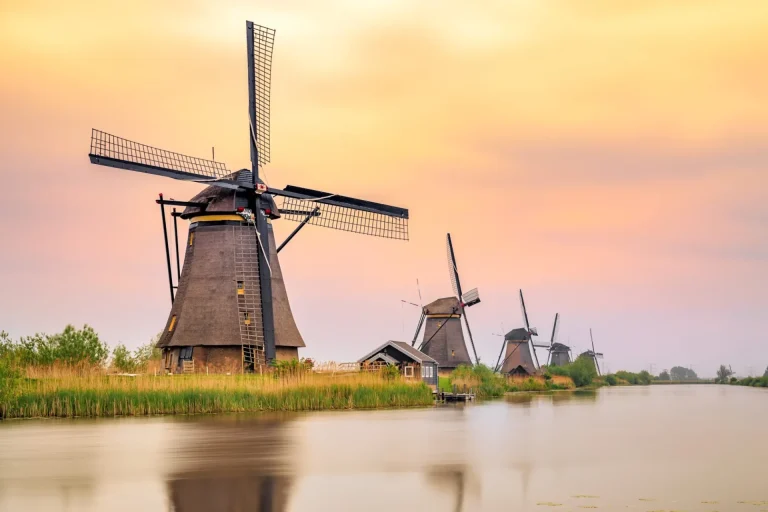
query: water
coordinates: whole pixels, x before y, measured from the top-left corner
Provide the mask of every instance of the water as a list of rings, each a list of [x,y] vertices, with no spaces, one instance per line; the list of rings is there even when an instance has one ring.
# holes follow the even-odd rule
[[[768,389],[700,385],[615,388],[586,393],[511,398],[484,404],[416,410],[331,412],[283,415],[249,415],[88,420],[31,420],[0,423],[0,510],[71,511],[167,511],[192,512],[221,510],[302,511],[388,511],[409,509],[422,511],[583,510],[591,509],[645,511],[768,511],[768,437]]]

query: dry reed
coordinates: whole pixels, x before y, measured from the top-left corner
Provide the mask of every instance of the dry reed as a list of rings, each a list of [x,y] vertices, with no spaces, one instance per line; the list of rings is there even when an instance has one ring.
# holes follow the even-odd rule
[[[294,411],[309,410],[424,406],[433,404],[431,391],[425,384],[406,382],[400,379],[388,380],[377,374],[365,373],[334,375],[322,375],[309,372],[279,377],[272,375],[186,375],[162,376],[144,375],[130,376],[108,375],[96,370],[79,369],[73,372],[53,368],[49,369],[27,369],[27,378],[22,381],[16,397],[10,403],[0,404],[0,417],[11,418],[38,417],[84,417],[165,414],[183,414],[258,411]]]

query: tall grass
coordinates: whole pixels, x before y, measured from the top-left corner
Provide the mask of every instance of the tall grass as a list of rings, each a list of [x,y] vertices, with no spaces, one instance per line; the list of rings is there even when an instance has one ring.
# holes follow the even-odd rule
[[[431,389],[423,383],[411,383],[398,379],[392,380],[370,373],[332,376],[307,373],[295,375],[237,375],[233,376],[215,375],[138,376],[130,377],[87,373],[22,379],[15,394],[0,404],[0,418],[132,416],[159,414],[185,414],[256,411],[304,411],[311,410],[424,406],[433,404]]]

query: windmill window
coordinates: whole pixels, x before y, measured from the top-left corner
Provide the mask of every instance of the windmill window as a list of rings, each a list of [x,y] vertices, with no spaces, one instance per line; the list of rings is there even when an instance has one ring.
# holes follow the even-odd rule
[[[175,315],[173,315],[171,319],[170,326],[169,324],[168,332],[173,332],[174,329],[177,321],[177,316]]]
[[[455,357],[455,351],[453,350],[451,350],[451,357]]]
[[[179,352],[179,360],[192,360],[192,357],[193,347],[189,346],[191,347],[182,347]]]
[[[195,234],[193,231],[189,236],[189,241],[188,245],[191,246],[192,246],[194,241],[195,235]]]
[[[244,295],[244,282],[242,281],[237,281],[237,294],[240,295]]]
[[[249,325],[251,324],[251,320],[249,312],[245,311],[247,312],[244,312],[244,323],[245,325]]]

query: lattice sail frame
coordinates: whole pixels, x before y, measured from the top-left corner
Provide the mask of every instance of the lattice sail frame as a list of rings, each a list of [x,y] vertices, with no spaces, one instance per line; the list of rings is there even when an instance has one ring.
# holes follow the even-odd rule
[[[281,218],[298,222],[303,221],[316,207],[320,210],[309,218],[308,224],[377,237],[401,240],[408,240],[408,219],[391,215],[363,210],[340,205],[328,204],[314,200],[285,197],[280,208]]]
[[[270,162],[270,105],[272,57],[276,30],[253,23],[253,46],[254,76],[249,78],[254,81],[254,87],[256,114],[255,136],[258,155],[259,165],[263,166]]]
[[[139,143],[92,128],[90,155],[94,157],[107,159],[119,163],[148,168],[145,172],[153,170],[158,171],[174,171],[191,177],[220,179],[227,177],[231,174],[224,163],[190,156],[165,150]]]

